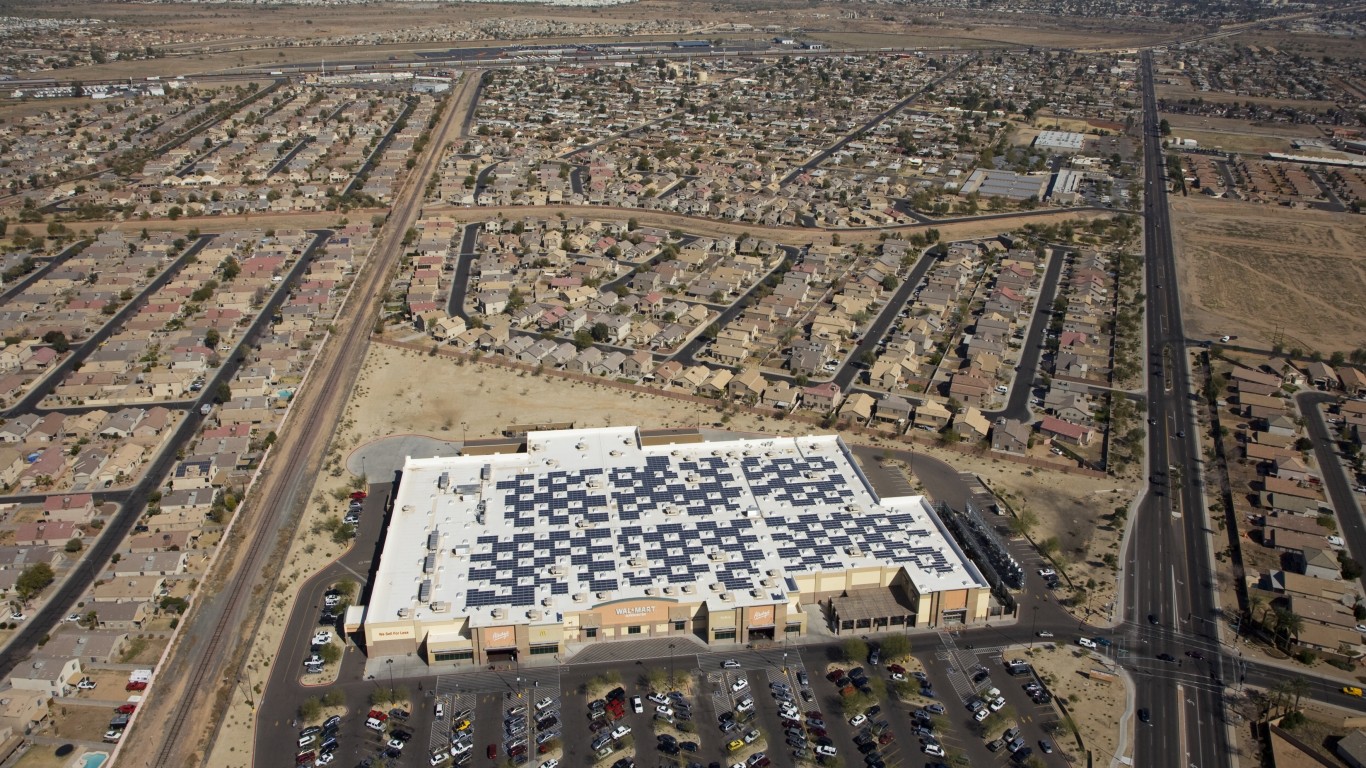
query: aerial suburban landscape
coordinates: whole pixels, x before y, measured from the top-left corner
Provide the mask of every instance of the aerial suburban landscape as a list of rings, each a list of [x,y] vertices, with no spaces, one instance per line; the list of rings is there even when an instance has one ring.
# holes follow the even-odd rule
[[[620,768],[1270,767],[1366,766],[1366,5],[1349,3],[886,0],[578,0],[462,2],[458,0],[0,0],[0,691],[0,768],[250,768],[254,766]]]

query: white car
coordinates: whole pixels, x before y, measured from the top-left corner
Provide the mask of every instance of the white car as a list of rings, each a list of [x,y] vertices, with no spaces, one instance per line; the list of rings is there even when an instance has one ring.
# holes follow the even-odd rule
[[[974,713],[974,718],[977,722],[981,722],[990,716],[991,712],[987,707],[983,706]]]
[[[1038,571],[1038,575],[1043,578],[1047,579],[1056,577],[1056,573],[1053,569],[1049,568],[1040,568]]]
[[[536,702],[535,709],[538,713],[550,707],[554,703],[554,699],[551,697],[546,697]]]
[[[835,756],[837,752],[834,746],[828,745],[818,745],[815,749],[816,754],[823,756]]]
[[[324,752],[317,757],[315,761],[315,765],[327,765],[335,760],[335,753],[331,752]]]
[[[631,728],[626,725],[621,725],[612,731],[611,736],[612,740],[618,740],[631,733]]]
[[[723,661],[722,668],[729,669],[738,669],[742,667],[739,662],[733,659]]]
[[[656,708],[656,713],[663,716],[668,717],[672,717],[674,713],[672,709],[666,705],[658,705]]]
[[[397,738],[392,738],[387,743],[387,747],[402,751],[406,743],[402,740]]]
[[[341,599],[340,595],[333,594],[325,595],[324,602],[324,607],[335,607],[340,604]]]
[[[1344,546],[1344,541],[1340,536],[1331,535],[1326,537],[1326,539],[1330,545],[1338,547]]]
[[[867,717],[863,714],[857,714],[849,719],[849,724],[853,727],[858,728],[867,722]]]
[[[744,696],[736,702],[736,712],[745,712],[753,709],[754,705],[753,698],[749,696]]]
[[[22,613],[18,612],[13,612],[10,617],[10,621],[15,622],[21,622],[26,620],[26,616]]]
[[[444,719],[444,704],[439,700],[435,702],[434,709],[434,719]]]
[[[540,764],[539,768],[558,768],[560,762],[556,759],[552,758]]]
[[[747,688],[748,687],[748,683],[747,679],[742,677],[738,679],[732,684],[731,689],[734,692],[738,692]]]
[[[642,698],[638,696],[633,696],[631,700],[633,712],[637,714],[644,713]]]
[[[332,635],[330,631],[324,630],[316,633],[312,638],[311,645],[325,645],[330,643],[332,639]]]
[[[1006,702],[1003,697],[998,696],[998,697],[991,701],[989,705],[991,711],[993,712],[998,711],[1005,706]]]
[[[97,683],[87,676],[78,682],[78,689],[83,690],[93,690],[97,688]]]
[[[938,744],[927,744],[922,747],[924,753],[929,756],[941,757],[945,755],[943,748]]]

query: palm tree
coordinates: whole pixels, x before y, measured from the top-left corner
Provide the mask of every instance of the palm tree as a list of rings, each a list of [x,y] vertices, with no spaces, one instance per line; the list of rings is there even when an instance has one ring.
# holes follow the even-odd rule
[[[1286,652],[1289,652],[1290,641],[1292,637],[1297,637],[1303,626],[1303,619],[1290,610],[1275,607],[1273,622],[1274,626],[1273,643],[1275,647],[1280,648],[1279,638],[1283,635],[1286,642]]]
[[[1309,693],[1310,687],[1309,683],[1302,677],[1298,676],[1287,682],[1287,692],[1294,697],[1294,710],[1299,711],[1301,699]]]

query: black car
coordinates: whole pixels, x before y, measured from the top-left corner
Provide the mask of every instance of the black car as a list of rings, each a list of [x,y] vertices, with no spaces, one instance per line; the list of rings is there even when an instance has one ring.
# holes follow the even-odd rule
[[[1177,662],[1177,659],[1169,653],[1162,653],[1157,655],[1158,659],[1169,663],[1173,663]]]
[[[1140,708],[1137,713],[1139,718],[1140,722],[1147,723],[1151,723],[1151,718],[1150,711],[1146,708]]]
[[[690,753],[694,753],[698,751],[699,747],[698,743],[691,741],[680,742],[679,745],[682,750]]]
[[[1154,625],[1155,626],[1159,625],[1159,620],[1156,614],[1149,614],[1147,618],[1150,625]]]

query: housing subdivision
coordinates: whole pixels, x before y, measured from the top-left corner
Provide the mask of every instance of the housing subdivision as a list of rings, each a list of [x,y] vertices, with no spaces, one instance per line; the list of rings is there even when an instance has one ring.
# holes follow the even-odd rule
[[[419,653],[427,662],[483,663],[565,652],[586,643],[648,637],[693,635],[710,644],[752,643],[801,636],[817,627],[834,634],[982,623],[990,615],[990,588],[923,495],[880,499],[838,435],[684,442],[685,437],[644,435],[634,427],[533,431],[504,453],[405,460],[367,606],[355,606],[347,616],[348,634],[363,631],[367,654],[373,657]]]

